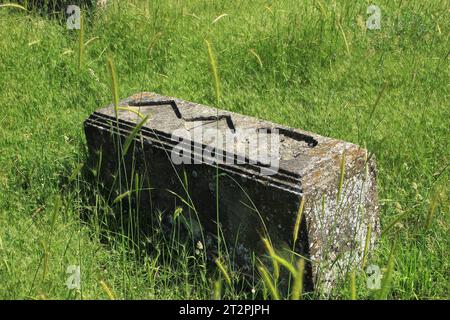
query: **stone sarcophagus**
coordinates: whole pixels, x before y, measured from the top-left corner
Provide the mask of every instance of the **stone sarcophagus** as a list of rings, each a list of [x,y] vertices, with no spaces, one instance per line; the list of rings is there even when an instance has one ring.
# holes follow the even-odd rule
[[[90,154],[99,161],[99,177],[109,190],[119,189],[137,193],[137,189],[147,190],[133,200],[133,204],[139,207],[139,215],[149,219],[158,211],[168,224],[173,223],[173,212],[181,208],[192,233],[209,252],[217,252],[218,246],[226,246],[233,261],[244,272],[249,272],[256,258],[263,259],[268,254],[261,238],[269,238],[276,251],[282,256],[295,254],[306,259],[305,280],[306,288],[329,287],[338,276],[359,265],[368,248],[372,248],[379,233],[379,213],[375,179],[375,161],[365,150],[354,144],[291,128],[271,122],[148,92],[136,94],[121,101],[119,106],[110,106],[97,110],[85,122],[85,131]],[[132,181],[137,174],[140,178],[138,188]],[[119,170],[123,170],[122,178],[118,178]]]

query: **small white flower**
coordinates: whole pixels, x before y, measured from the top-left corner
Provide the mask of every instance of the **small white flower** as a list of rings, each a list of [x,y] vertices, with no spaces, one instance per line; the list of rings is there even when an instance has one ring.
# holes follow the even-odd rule
[[[203,250],[203,243],[202,245],[201,241],[198,241],[196,245],[197,247],[197,249],[202,250]]]
[[[95,73],[93,69],[89,68],[88,71],[91,77],[95,79],[96,82],[99,82],[99,79]]]

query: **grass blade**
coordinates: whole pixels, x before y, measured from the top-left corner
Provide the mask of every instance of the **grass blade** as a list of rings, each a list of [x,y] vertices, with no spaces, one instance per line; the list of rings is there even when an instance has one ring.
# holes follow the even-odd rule
[[[115,300],[115,297],[112,291],[108,286],[102,279],[100,282],[100,284],[104,292],[106,293],[110,300]]]
[[[340,200],[342,192],[345,174],[345,166],[346,162],[345,149],[344,149],[341,160],[340,169],[340,177],[339,181],[337,198],[337,202],[340,203]]]
[[[259,268],[258,268],[263,279],[264,283],[269,290],[269,291],[271,295],[274,300],[280,300],[280,297],[278,292],[273,282],[272,281],[268,271],[267,270],[263,265],[260,265]]]
[[[294,266],[289,262],[285,259],[276,254],[275,254],[272,256],[272,260],[273,259],[279,263],[283,266],[288,270],[289,270],[291,274],[295,277],[297,276],[297,272]]]
[[[215,281],[214,286],[214,300],[221,300],[221,291],[222,283],[219,278],[219,280]]]
[[[297,215],[295,224],[294,228],[293,237],[293,246],[295,249],[295,245],[298,238],[298,234],[302,218],[305,200],[305,199],[304,195],[301,200]]]
[[[7,3],[9,4],[0,4],[0,8],[3,7],[10,8],[14,8],[26,11],[29,11],[26,8],[20,5],[12,3]]]
[[[300,258],[297,263],[297,274],[295,278],[294,277],[294,282],[293,286],[291,299],[293,300],[297,300],[301,299],[301,295],[303,291],[303,283],[304,271],[305,263],[304,259]]]
[[[398,213],[397,217],[392,220],[392,222],[388,223],[390,224],[386,226],[381,233],[381,236],[383,236],[388,233],[389,230],[393,228],[396,224],[409,214],[409,212],[407,211],[404,212],[399,214]]]
[[[395,258],[396,245],[394,242],[388,261],[387,268],[382,280],[381,287],[378,297],[379,300],[386,300],[390,289],[394,267],[395,261],[394,256]]]
[[[272,259],[273,266],[274,272],[274,277],[276,281],[279,279],[279,266],[278,262],[274,259],[273,260],[273,256],[275,256],[275,252],[269,240],[265,238],[262,239],[262,240],[265,246],[267,251],[268,251],[269,255]]]
[[[74,181],[84,166],[84,163],[81,163],[77,164],[77,165],[69,178],[69,182],[70,182]]]
[[[137,110],[136,111],[133,107],[125,106],[123,107],[118,107],[118,111],[119,110],[127,111],[133,113],[137,115],[142,119],[146,118],[145,117],[145,115],[141,113]]]
[[[346,49],[348,56],[352,55],[350,53],[349,43],[348,43],[346,35],[340,22],[338,21],[337,23],[343,37],[344,42],[346,47]]]
[[[83,58],[84,48],[84,19],[82,14],[80,17],[79,42],[78,47],[78,69],[81,70]]]
[[[356,290],[356,275],[354,270],[351,274],[350,281],[350,286],[351,300],[355,300],[357,299]]]
[[[212,24],[214,24],[224,17],[228,16],[229,15],[225,13],[218,16],[218,17],[213,20]]]
[[[107,61],[107,65],[108,71],[110,75],[111,81],[111,90],[113,97],[113,101],[115,109],[115,113],[116,119],[118,119],[119,99],[119,91],[116,73],[114,63],[112,58],[108,57]]]
[[[114,204],[120,201],[124,198],[130,195],[131,193],[131,191],[129,190],[121,194],[115,198],[112,204]]]
[[[228,285],[230,286],[232,285],[231,278],[226,270],[224,265],[223,265],[219,259],[216,259],[215,262],[225,279]]]
[[[126,155],[127,152],[131,144],[131,143],[139,132],[148,119],[148,115],[147,114],[138,125],[134,127],[133,131],[128,135],[124,143],[122,151],[123,156]]]
[[[363,268],[364,270],[367,259],[368,250],[370,245],[371,234],[372,228],[372,224],[371,226],[370,222],[367,228],[365,243],[363,255],[362,264],[362,270]]]
[[[217,63],[212,47],[211,43],[207,40],[205,40],[205,41],[207,48],[209,60],[214,82],[214,86],[216,98],[217,103],[219,103],[221,94],[220,81],[219,75],[218,72]]]
[[[249,52],[254,56],[255,56],[261,69],[263,68],[263,64],[261,59],[259,55],[258,55],[254,49],[249,49]]]
[[[441,196],[440,191],[438,188],[436,188],[432,196],[429,209],[427,213],[426,221],[425,226],[425,230],[428,230],[430,227],[432,223],[433,218],[435,215],[436,210],[439,204]]]

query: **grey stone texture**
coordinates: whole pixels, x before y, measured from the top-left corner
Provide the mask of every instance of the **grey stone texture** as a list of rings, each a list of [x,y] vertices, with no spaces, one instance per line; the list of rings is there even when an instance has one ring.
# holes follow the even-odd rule
[[[115,107],[111,106],[97,110],[85,122],[85,130],[90,154],[97,158],[101,150],[102,160],[100,176],[105,186],[116,189],[118,138],[123,143],[134,127],[143,120],[138,114],[148,116],[148,120],[141,128],[125,157],[125,170],[138,172],[143,178],[145,187],[151,187],[151,192],[141,195],[136,205],[141,205],[140,214],[151,217],[157,211],[170,215],[177,206],[184,207],[183,215],[189,213],[194,226],[193,235],[204,241],[205,250],[216,251],[216,172],[220,174],[218,182],[220,225],[224,239],[233,254],[233,262],[245,273],[250,273],[255,256],[270,265],[261,237],[268,237],[279,254],[288,258],[293,247],[297,255],[306,258],[305,285],[307,289],[329,290],[338,278],[351,269],[361,265],[368,229],[370,228],[369,250],[373,249],[380,231],[375,162],[374,157],[368,157],[367,151],[354,144],[287,127],[267,121],[144,91],[121,101],[116,120]],[[204,148],[196,138],[182,140],[174,138],[173,133],[180,129],[190,132],[198,127],[207,128],[217,128],[221,131],[237,132],[241,129],[274,131],[280,132],[280,146],[278,170],[250,155],[244,164],[236,164],[236,158],[245,156],[228,145],[223,147],[235,161],[215,163],[212,159],[204,159],[198,164],[174,164],[171,159],[171,152],[174,147],[191,150],[191,155],[200,154]],[[297,243],[293,246],[293,235],[295,223],[302,198],[305,202]],[[339,197],[341,171],[345,173]],[[247,143],[236,136],[235,145]],[[345,170],[340,169],[345,151]],[[189,205],[187,209],[183,197]],[[218,149],[223,145],[215,144]]]

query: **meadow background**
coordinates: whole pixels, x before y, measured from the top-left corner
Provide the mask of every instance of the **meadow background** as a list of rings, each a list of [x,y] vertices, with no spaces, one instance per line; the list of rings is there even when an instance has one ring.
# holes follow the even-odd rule
[[[81,211],[94,215],[100,207],[84,202],[82,192],[85,181],[80,179],[77,168],[87,159],[82,122],[97,108],[111,103],[110,79],[106,66],[106,58],[111,56],[115,63],[121,98],[140,91],[152,91],[208,105],[216,105],[205,39],[211,43],[217,59],[222,88],[221,108],[258,117],[366,146],[376,156],[383,235],[369,262],[385,268],[393,243],[396,247],[388,299],[449,299],[449,285],[449,133],[449,2],[436,0],[420,1],[324,1],[167,0],[163,1],[116,1],[102,9],[92,8],[86,11],[81,55],[79,30],[67,30],[65,17],[0,6],[0,299],[166,299],[211,298],[214,293],[214,279],[190,250],[169,248],[160,238],[146,238],[138,247],[152,246],[152,253],[143,255],[123,243],[120,236],[100,229],[97,225],[80,219]],[[366,30],[367,8],[372,2],[381,8],[381,30]],[[68,265],[81,265],[82,290],[69,290],[66,285]],[[374,293],[366,288],[364,272],[358,271],[356,279],[358,299],[372,298]],[[255,284],[255,292],[225,291],[224,298],[252,298],[261,293],[261,285]],[[350,298],[348,283],[344,281],[332,294],[332,298]]]

